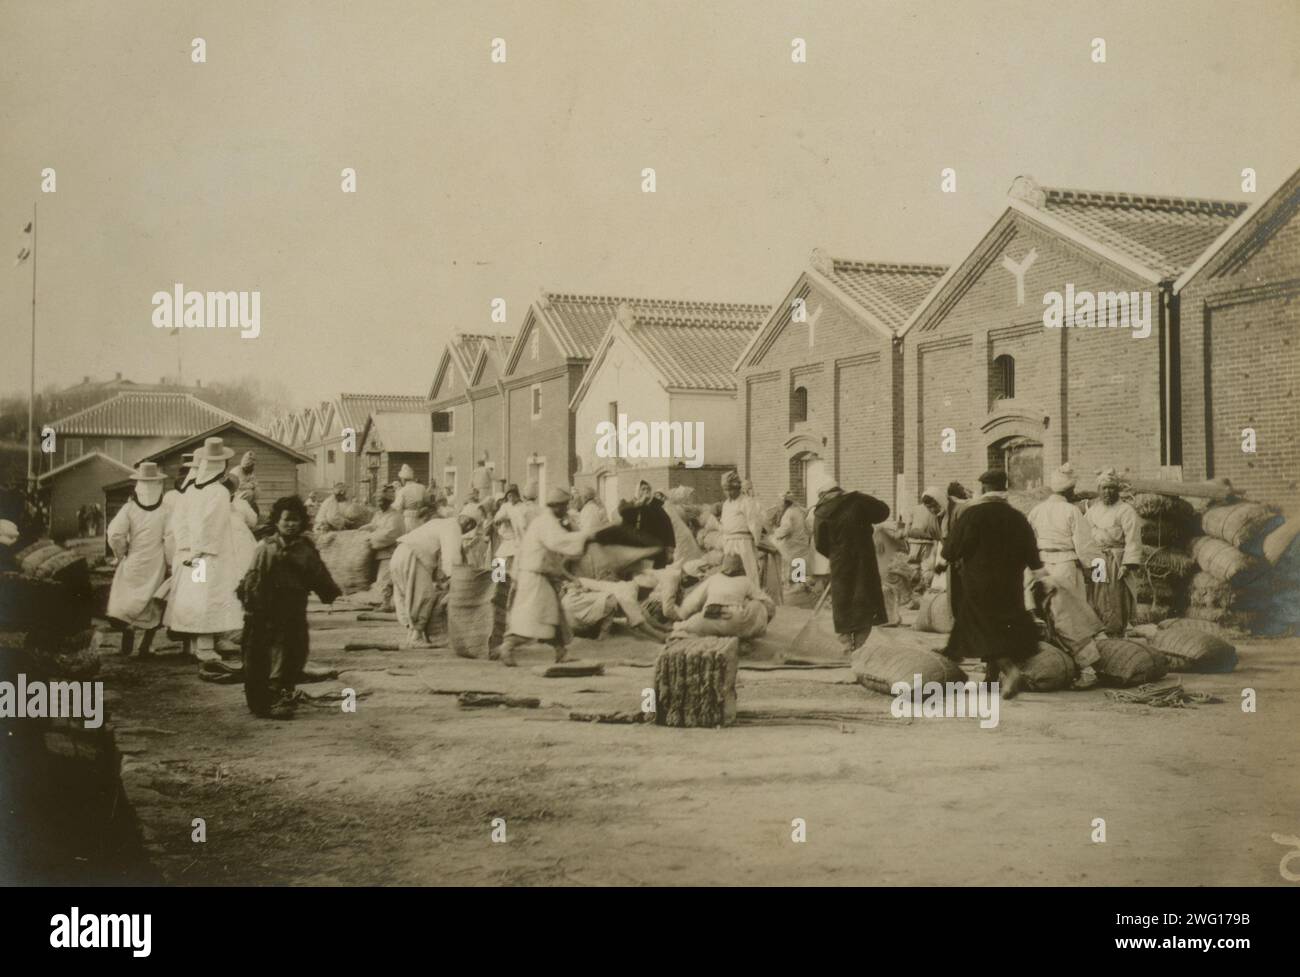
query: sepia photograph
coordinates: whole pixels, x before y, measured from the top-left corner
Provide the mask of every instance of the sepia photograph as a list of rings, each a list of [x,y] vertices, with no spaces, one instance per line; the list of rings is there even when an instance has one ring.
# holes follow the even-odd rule
[[[114,921],[116,890],[161,913],[211,888],[806,887],[1092,889],[1098,922],[1042,915],[1110,950],[1238,951],[1253,946],[1247,901],[1205,889],[1280,890],[1300,884],[1300,10],[1294,0],[989,0],[534,0],[92,0],[0,0],[0,240],[10,241],[0,299],[0,885],[71,893],[24,942],[150,956],[149,909]],[[1201,889],[1194,901],[1133,891]]]

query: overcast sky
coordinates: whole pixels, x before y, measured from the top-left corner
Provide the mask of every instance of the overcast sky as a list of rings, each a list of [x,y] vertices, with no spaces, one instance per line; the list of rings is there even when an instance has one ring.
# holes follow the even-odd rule
[[[12,267],[33,202],[39,200],[38,386],[115,373],[150,382],[175,372],[178,342],[186,378],[279,377],[304,404],[345,390],[425,393],[450,331],[516,331],[537,289],[775,303],[791,285],[813,246],[861,260],[957,262],[998,215],[1013,177],[1029,172],[1044,185],[1241,199],[1240,170],[1253,166],[1264,194],[1300,166],[1300,3],[1208,0],[1168,3],[798,2],[389,2],[0,0],[0,244],[0,308],[6,342],[0,361],[0,391],[26,390],[31,266]],[[261,338],[243,341],[234,331],[189,331],[174,341],[150,324],[152,294],[177,282],[198,290],[261,290]],[[39,193],[41,168],[56,168],[57,193]],[[507,299],[508,324],[490,323],[490,301]],[[939,192],[942,168],[957,169],[958,193]],[[341,168],[357,169],[358,193],[340,192]],[[791,38],[807,39],[807,64],[791,63]],[[641,193],[641,168],[656,168],[657,193]],[[492,38],[505,38],[507,63],[489,61]],[[207,64],[191,63],[193,37],[207,41]],[[1106,39],[1106,64],[1090,60],[1092,37]]]

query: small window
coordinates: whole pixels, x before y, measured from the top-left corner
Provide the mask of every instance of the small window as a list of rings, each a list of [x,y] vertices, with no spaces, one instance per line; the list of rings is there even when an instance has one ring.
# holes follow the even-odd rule
[[[1012,356],[1004,354],[995,358],[992,365],[991,378],[993,400],[1015,398],[1015,362]]]
[[[611,401],[609,404],[609,422],[617,433],[618,428],[619,408],[619,401]],[[613,450],[612,457],[618,457],[618,441],[616,436],[612,440],[612,446]]]
[[[791,423],[806,422],[808,415],[808,396],[806,387],[798,386],[792,392],[790,404]]]
[[[453,433],[454,423],[454,411],[437,411],[432,413],[432,427],[433,433]]]
[[[533,385],[531,389],[531,414],[534,419],[540,417],[542,412],[541,399],[541,385]]]
[[[457,494],[457,468],[453,467],[444,468],[444,488],[449,499],[455,499]]]
[[[64,459],[65,463],[81,457],[84,453],[83,440],[79,438],[71,438],[64,441],[65,450]]]
[[[336,457],[335,452],[332,448],[327,451],[327,463],[331,464],[335,463]]]

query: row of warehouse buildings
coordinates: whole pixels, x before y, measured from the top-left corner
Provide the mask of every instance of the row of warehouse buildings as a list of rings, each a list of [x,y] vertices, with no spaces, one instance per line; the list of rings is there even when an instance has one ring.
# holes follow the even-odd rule
[[[362,496],[409,462],[421,480],[461,493],[481,466],[498,483],[593,484],[608,505],[644,478],[661,489],[685,483],[714,496],[720,471],[738,467],[764,499],[788,490],[805,499],[828,477],[898,505],[912,502],[926,484],[966,481],[993,464],[1007,467],[1014,484],[1031,488],[1067,459],[1084,472],[1105,466],[1140,476],[1226,477],[1257,499],[1284,499],[1296,496],[1300,419],[1295,387],[1300,374],[1300,238],[1300,171],[1253,207],[1238,202],[1044,188],[1026,176],[1014,180],[1003,212],[962,261],[950,267],[833,258],[816,250],[776,305],[665,300],[542,291],[512,335],[456,333],[442,348],[427,394],[407,396],[345,394],[273,420],[268,435],[311,459],[300,464],[300,487],[345,483]],[[618,423],[703,423],[703,465],[599,450],[601,425]],[[1092,328],[1044,325],[1045,296],[1131,297],[1132,324]]]

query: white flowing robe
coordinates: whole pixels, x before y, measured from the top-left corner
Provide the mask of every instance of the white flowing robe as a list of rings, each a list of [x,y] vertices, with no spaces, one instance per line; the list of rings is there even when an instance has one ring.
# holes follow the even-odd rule
[[[515,564],[517,587],[509,614],[508,633],[540,640],[555,639],[557,626],[560,622],[561,606],[551,578],[562,575],[564,558],[582,555],[588,537],[584,533],[568,531],[549,509],[542,509],[529,525],[519,544]]]
[[[398,623],[405,627],[412,638],[426,638],[436,608],[437,592],[435,581],[438,572],[448,573],[450,567],[462,564],[462,534],[456,518],[435,518],[399,538],[389,564],[393,590],[393,601]]]
[[[234,548],[234,562],[240,580],[251,566],[255,554],[257,543],[252,531],[256,526],[258,517],[245,498],[238,495],[231,500],[231,519]]]
[[[114,575],[107,608],[108,616],[119,620],[131,627],[146,630],[160,626],[162,613],[152,598],[166,576],[166,566],[164,540],[169,510],[160,502],[154,509],[146,510],[132,496],[117,513],[107,528],[107,542],[119,561]]]
[[[404,525],[407,532],[411,532],[420,526],[419,511],[424,504],[426,493],[425,485],[414,481],[410,481],[403,484],[396,492],[393,507],[397,511],[402,514]]]
[[[1035,532],[1040,556],[1049,577],[1059,586],[1069,588],[1080,600],[1086,600],[1087,592],[1082,567],[1088,565],[1093,551],[1090,528],[1082,512],[1062,495],[1055,493],[1031,509],[1027,518]]]
[[[243,613],[235,592],[242,575],[238,562],[238,551],[233,530],[230,494],[218,478],[200,486],[197,482],[184,493],[176,514],[184,528],[178,527],[177,544],[178,556],[185,543],[185,555],[177,560],[171,597],[164,620],[168,627],[178,632],[201,635],[216,634],[240,629],[243,624]],[[182,559],[194,560],[203,557],[203,580],[195,580],[196,566],[183,566]]]

